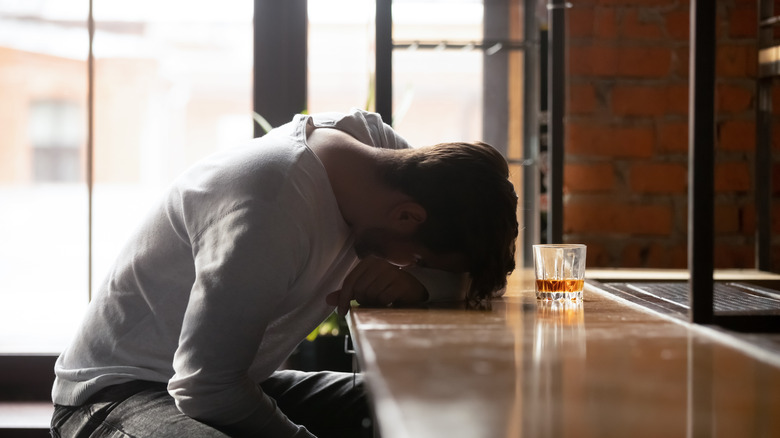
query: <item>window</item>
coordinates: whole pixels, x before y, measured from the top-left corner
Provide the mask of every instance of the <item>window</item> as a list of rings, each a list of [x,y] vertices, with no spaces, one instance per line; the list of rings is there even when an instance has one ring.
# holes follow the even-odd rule
[[[84,18],[88,15],[87,2],[58,0],[27,2],[0,0],[0,119],[3,125],[0,146],[0,281],[0,353],[23,352],[56,352],[69,340],[87,302],[88,278],[88,203],[82,155],[86,139],[86,104],[88,36]]]
[[[152,2],[117,2],[109,0],[94,0],[95,34],[95,147],[93,201],[92,290],[96,293],[122,246],[164,189],[185,169],[204,156],[252,138],[252,2],[241,0],[222,1],[217,8],[210,1],[159,0]]]
[[[82,118],[83,111],[76,102],[66,101],[39,101],[33,103],[30,110],[29,125],[29,134],[33,151],[33,179],[38,182],[78,182],[81,178],[81,148],[85,137],[83,133],[86,125]]]
[[[167,185],[194,161],[216,151],[252,138],[252,2],[237,0],[219,2],[172,0],[125,2],[94,0],[94,86],[92,188],[86,185],[88,33],[86,27],[88,0],[40,0],[33,2],[0,0],[0,120],[4,121],[0,150],[0,233],[0,352],[58,352],[65,346],[80,320],[91,291],[97,291],[120,249]],[[482,51],[478,49],[420,50],[411,46],[395,49],[395,127],[415,146],[450,140],[473,140],[482,137]],[[352,107],[372,109],[374,6],[370,0],[309,0],[309,99],[307,111],[345,111]],[[481,1],[394,1],[396,40],[480,40],[484,7]],[[446,3],[447,14],[437,12]]]
[[[219,2],[171,0],[132,2],[94,0],[94,153],[92,199],[92,279],[90,273],[89,205],[86,172],[88,30],[88,0],[41,0],[30,2],[0,0],[0,118],[3,122],[0,143],[0,258],[0,353],[56,353],[64,348],[81,320],[91,288],[96,291],[121,247],[165,186],[194,161],[214,151],[251,138],[252,2],[233,0]]]
[[[471,140],[480,138],[482,126],[482,53],[479,49],[439,50],[418,49],[411,47],[395,49],[393,57],[394,92],[393,101],[393,126],[412,144],[418,146],[452,140]],[[374,60],[374,2],[359,0],[309,0],[309,111],[345,111],[351,107],[373,109],[372,97]],[[446,14],[440,13],[442,2],[394,0],[393,4],[394,40],[399,43],[418,41],[479,41],[482,37],[482,1],[448,1]]]

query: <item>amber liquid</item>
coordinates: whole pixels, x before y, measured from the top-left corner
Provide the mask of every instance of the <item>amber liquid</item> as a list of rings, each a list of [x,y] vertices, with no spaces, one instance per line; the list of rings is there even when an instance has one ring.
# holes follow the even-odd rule
[[[536,280],[536,295],[538,299],[552,300],[565,299],[582,300],[582,291],[584,287],[584,279],[570,279],[556,280],[546,279],[544,280]]]
[[[548,279],[544,280],[536,280],[536,287],[538,292],[560,292],[569,293],[582,291],[584,284],[584,280],[571,279],[557,280],[551,280]]]

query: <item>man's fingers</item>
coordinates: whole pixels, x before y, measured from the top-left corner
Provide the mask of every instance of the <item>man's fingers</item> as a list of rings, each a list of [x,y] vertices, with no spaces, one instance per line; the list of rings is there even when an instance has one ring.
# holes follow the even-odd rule
[[[397,297],[397,292],[394,290],[392,282],[383,288],[376,290],[374,295],[372,304],[377,306],[388,307],[394,304]]]
[[[349,301],[346,306],[341,304],[342,297],[346,295],[340,291],[335,292],[329,293],[326,297],[326,302],[328,305],[337,306],[337,312],[342,316],[346,315],[349,307]]]
[[[345,316],[348,310],[350,302],[353,298],[353,286],[360,274],[360,263],[345,277],[340,291],[331,294],[328,296],[336,294],[337,299],[335,303],[328,303],[337,306],[337,310],[340,315]]]
[[[354,299],[356,299],[356,295],[364,290],[365,282],[371,280],[377,267],[382,263],[387,263],[375,257],[368,257],[361,260],[355,268],[346,276],[340,291],[338,307],[340,314],[344,315],[349,310],[350,302]]]
[[[387,289],[391,289],[398,274],[398,269],[390,264],[390,268],[383,269],[374,271],[369,274],[363,275],[358,283],[354,287],[354,299],[363,304],[383,304],[379,298],[380,294]]]
[[[360,304],[370,305],[387,306],[394,303],[405,304],[424,301],[426,295],[424,286],[411,275],[386,261],[375,257],[368,257],[361,260],[357,265],[345,278],[341,289],[328,295],[325,301],[330,305],[336,305],[339,313],[344,316],[348,311],[352,300],[357,300]]]
[[[349,309],[351,300],[351,294],[346,292],[342,289],[339,293],[338,297],[337,310],[340,316],[345,316]]]

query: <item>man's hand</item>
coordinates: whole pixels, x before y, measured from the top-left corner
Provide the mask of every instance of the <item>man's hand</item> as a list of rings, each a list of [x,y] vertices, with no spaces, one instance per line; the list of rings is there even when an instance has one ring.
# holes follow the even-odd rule
[[[388,306],[392,304],[409,304],[422,302],[428,299],[428,294],[425,288],[415,277],[396,266],[380,258],[370,256],[361,260],[358,264],[346,277],[340,290],[329,294],[325,299],[328,304],[338,306],[337,310],[340,315],[345,315],[349,309],[351,299],[361,304],[372,306]]]

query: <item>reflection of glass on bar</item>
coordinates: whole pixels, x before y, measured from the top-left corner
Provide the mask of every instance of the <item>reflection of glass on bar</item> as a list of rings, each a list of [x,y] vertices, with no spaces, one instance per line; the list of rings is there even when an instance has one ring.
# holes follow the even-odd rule
[[[536,280],[536,295],[538,299],[547,300],[559,300],[563,299],[574,300],[581,300],[584,286],[584,280],[586,253],[586,246],[581,244],[539,244],[533,246],[535,272]]]
[[[586,365],[587,350],[584,306],[581,301],[561,300],[536,300],[536,312],[524,315],[533,321],[533,354],[530,366],[525,365],[523,379],[523,400],[522,437],[560,437],[577,435],[577,431],[570,428],[570,418],[577,418],[583,414],[582,405],[577,401],[583,396],[583,389],[592,383],[585,380],[583,370]]]
[[[537,323],[542,322],[548,325],[552,324],[558,326],[580,326],[584,321],[584,314],[581,302],[575,302],[560,300],[561,301],[551,300],[537,301],[537,311],[536,315]]]

